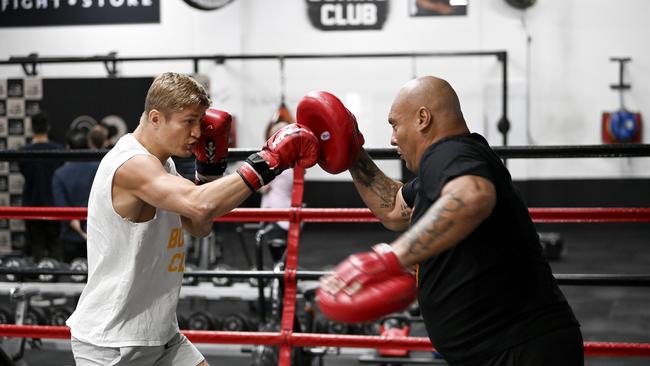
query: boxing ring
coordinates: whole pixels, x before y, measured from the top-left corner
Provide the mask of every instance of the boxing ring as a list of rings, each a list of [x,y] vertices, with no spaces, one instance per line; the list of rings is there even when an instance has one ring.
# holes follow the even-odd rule
[[[291,209],[237,209],[215,220],[219,222],[262,222],[289,221],[286,262],[283,274],[270,271],[202,271],[190,272],[193,277],[236,277],[283,278],[285,287],[280,332],[182,331],[193,343],[270,345],[279,347],[279,365],[290,365],[292,347],[331,347],[372,348],[386,347],[417,351],[434,351],[427,337],[397,337],[323,334],[294,332],[294,319],[296,312],[297,280],[318,279],[324,272],[297,270],[300,238],[300,225],[304,222],[340,222],[353,223],[378,221],[368,209],[339,209],[303,208],[304,170],[296,169],[294,173],[294,184]],[[529,208],[534,223],[604,223],[625,222],[650,223],[650,208],[644,207],[627,208],[610,207],[606,208]],[[635,145],[540,147],[498,147],[493,149],[503,158],[619,157],[650,156],[650,145]],[[619,286],[650,287],[650,275],[596,274],[587,275],[575,274],[555,274],[559,285],[586,286]],[[0,207],[0,219],[81,220],[86,218],[87,208],[34,207]],[[587,341],[584,345],[585,356],[630,357],[647,357],[650,361],[650,343],[595,342]],[[0,325],[0,336],[23,338],[39,338],[70,339],[70,333],[66,326]],[[14,161],[34,159],[97,160],[106,152],[77,152],[73,151],[44,153],[9,151],[1,151],[0,160]],[[0,274],[51,274],[66,275],[83,273],[79,271],[1,268]],[[388,159],[397,157],[394,149],[366,149],[373,158]],[[232,160],[240,160],[256,151],[232,148],[228,156]]]

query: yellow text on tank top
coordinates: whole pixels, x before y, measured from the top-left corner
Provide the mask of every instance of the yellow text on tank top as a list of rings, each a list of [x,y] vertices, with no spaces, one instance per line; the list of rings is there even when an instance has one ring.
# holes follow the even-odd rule
[[[185,254],[184,247],[184,239],[183,230],[180,228],[173,228],[170,233],[170,235],[167,247],[168,250],[176,250],[180,249],[179,252],[174,253],[168,265],[168,272],[184,272],[184,258]]]

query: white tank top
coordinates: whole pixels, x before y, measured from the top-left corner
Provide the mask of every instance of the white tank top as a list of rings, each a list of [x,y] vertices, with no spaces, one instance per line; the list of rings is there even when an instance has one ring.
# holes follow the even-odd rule
[[[71,334],[79,340],[99,346],[111,347],[154,346],[165,344],[179,330],[176,316],[176,310],[184,268],[185,250],[180,216],[176,213],[157,209],[154,219],[141,223],[133,223],[121,217],[114,209],[112,203],[112,181],[116,170],[134,155],[151,155],[130,133],[120,139],[101,161],[92,186],[89,199],[87,227],[88,267],[88,279],[75,310],[66,323],[71,329]],[[168,173],[177,175],[173,161],[169,158],[164,167]]]

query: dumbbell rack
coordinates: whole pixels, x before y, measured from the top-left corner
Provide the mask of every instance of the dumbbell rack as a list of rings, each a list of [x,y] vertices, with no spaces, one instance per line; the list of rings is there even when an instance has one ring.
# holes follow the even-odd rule
[[[25,312],[29,309],[38,309],[39,313],[46,309],[51,309],[63,306],[73,309],[77,299],[85,286],[85,283],[66,282],[30,282],[0,282],[0,296],[5,295],[8,300],[9,306],[5,307],[6,311],[12,312],[12,320],[18,321],[20,309]],[[195,285],[186,285],[181,287],[180,300],[201,301],[228,300],[249,302],[256,301],[258,297],[258,289],[245,282],[235,282],[227,286],[216,286],[208,282],[200,282]],[[230,354],[234,355],[241,354],[241,347],[232,345],[207,345],[208,350],[201,351],[216,354]],[[69,340],[45,339],[39,342],[38,348],[44,349],[69,350]],[[16,298],[14,294],[24,294],[20,298]]]

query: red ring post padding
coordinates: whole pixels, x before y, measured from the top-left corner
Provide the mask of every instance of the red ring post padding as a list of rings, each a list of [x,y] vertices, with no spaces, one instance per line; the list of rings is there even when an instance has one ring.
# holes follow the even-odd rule
[[[379,222],[369,209],[335,208],[302,208],[298,206],[285,209],[264,209],[240,208],[214,220],[224,222],[245,222],[258,221],[271,222],[275,221],[306,222]],[[650,208],[530,208],[529,212],[534,222],[541,223],[593,223],[616,222],[650,222]],[[0,208],[0,219],[29,219],[60,220],[85,219],[87,214],[86,208],[74,207],[17,207],[5,206]]]
[[[237,332],[215,331],[182,331],[193,343],[214,344],[254,344],[300,346],[311,347],[318,346],[364,348],[373,348],[386,347],[424,351],[432,351],[433,349],[428,338],[424,337],[391,337],[318,334],[294,333],[289,335],[271,332]],[[612,357],[650,357],[650,343],[592,342],[584,342],[585,356]],[[4,325],[0,325],[0,336],[26,338],[70,339],[70,331],[68,327],[61,326]]]

